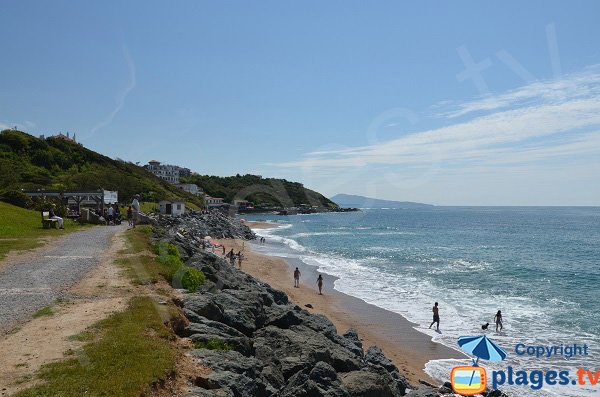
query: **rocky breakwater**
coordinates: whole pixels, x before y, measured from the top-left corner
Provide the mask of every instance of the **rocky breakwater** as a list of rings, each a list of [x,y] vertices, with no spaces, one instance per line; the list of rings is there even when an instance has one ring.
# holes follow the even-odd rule
[[[358,334],[352,328],[341,336],[329,319],[321,315],[312,314],[289,301],[286,294],[238,270],[219,257],[200,248],[194,236],[200,236],[204,233],[214,233],[209,225],[200,225],[201,219],[180,218],[163,224],[161,238],[177,246],[186,259],[186,264],[203,271],[207,279],[198,292],[186,296],[180,304],[189,323],[178,328],[179,336],[190,338],[197,348],[190,353],[200,364],[212,370],[207,373],[198,374],[193,381],[194,387],[184,397],[216,396],[235,397],[266,396],[286,397],[297,396],[356,397],[437,396],[451,393],[447,385],[440,388],[426,387],[410,391],[411,387],[395,365],[375,345],[364,350]],[[239,229],[239,224],[229,231],[213,225],[227,235],[235,235]],[[245,232],[244,236],[253,237]]]

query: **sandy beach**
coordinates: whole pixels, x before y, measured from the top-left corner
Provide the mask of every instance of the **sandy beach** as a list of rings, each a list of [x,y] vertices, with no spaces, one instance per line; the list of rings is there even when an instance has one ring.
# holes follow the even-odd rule
[[[379,346],[394,362],[408,378],[411,383],[417,385],[419,379],[433,381],[424,371],[425,364],[432,359],[465,358],[461,353],[433,341],[426,335],[413,329],[414,324],[399,315],[366,303],[361,300],[333,290],[334,277],[323,274],[324,280],[323,295],[319,295],[316,281],[318,274],[314,267],[276,257],[263,255],[252,251],[251,243],[240,240],[216,240],[225,246],[228,252],[232,247],[235,252],[242,251],[245,258],[242,264],[243,271],[285,292],[293,302],[313,313],[326,315],[335,325],[340,334],[351,328],[357,329],[365,349],[373,345]],[[292,272],[297,265],[301,271],[300,288],[294,288]],[[250,227],[256,229],[274,227],[273,223],[263,222],[247,222]],[[314,308],[305,308],[308,303]]]

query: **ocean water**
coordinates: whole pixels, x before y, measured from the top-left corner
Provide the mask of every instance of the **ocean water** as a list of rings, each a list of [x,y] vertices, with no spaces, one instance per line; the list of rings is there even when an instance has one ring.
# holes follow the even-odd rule
[[[401,315],[417,324],[415,328],[442,344],[456,348],[458,336],[482,335],[481,325],[490,322],[489,330],[484,333],[507,351],[508,359],[501,363],[480,362],[487,370],[489,379],[492,370],[506,370],[509,365],[515,370],[571,370],[571,380],[576,378],[575,370],[580,367],[590,370],[600,370],[600,208],[437,207],[423,210],[365,210],[355,213],[301,215],[284,217],[259,215],[245,219],[270,220],[276,223],[273,229],[257,230],[258,234],[266,237],[268,245],[260,248],[273,255],[298,258],[322,272],[338,277],[334,289]],[[544,386],[539,392],[528,386],[499,387],[517,396],[600,396],[600,382],[595,386]],[[518,343],[537,346],[588,345],[588,356],[540,358],[516,355],[515,348]],[[468,359],[430,361],[425,370],[438,381],[448,381],[452,366],[470,364]],[[436,300],[440,304],[441,333],[427,329],[431,321],[431,307]],[[503,311],[504,331],[496,333],[493,318],[498,309]]]

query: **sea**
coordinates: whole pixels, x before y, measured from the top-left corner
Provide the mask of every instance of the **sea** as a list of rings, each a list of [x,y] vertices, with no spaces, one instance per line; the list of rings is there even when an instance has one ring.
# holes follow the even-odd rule
[[[441,344],[460,350],[457,341],[460,336],[486,335],[508,353],[506,360],[498,363],[481,360],[479,364],[487,369],[489,387],[494,371],[527,370],[528,385],[499,386],[511,396],[600,396],[600,380],[596,386],[571,384],[577,377],[577,368],[600,372],[600,207],[433,207],[424,209],[363,209],[359,212],[285,216],[269,215],[243,216],[249,220],[273,221],[274,228],[256,230],[268,243],[259,249],[268,254],[298,260],[336,278],[334,289],[400,315],[415,323],[414,328]],[[574,346],[587,346],[587,355],[540,357],[516,353],[530,347]],[[448,381],[452,367],[470,364],[470,359],[437,360],[427,363],[425,371],[438,382]],[[536,371],[570,371],[570,385],[541,385]],[[432,320],[432,305],[438,301],[441,320],[440,333],[427,329]],[[494,316],[499,309],[503,312],[504,328],[499,333],[495,331]],[[486,332],[480,327],[486,323],[490,324]]]

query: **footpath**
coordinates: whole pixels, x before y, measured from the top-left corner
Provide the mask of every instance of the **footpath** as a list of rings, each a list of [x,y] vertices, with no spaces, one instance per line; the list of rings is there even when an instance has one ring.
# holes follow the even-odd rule
[[[65,351],[77,349],[83,342],[72,337],[83,331],[90,325],[114,312],[123,310],[131,294],[129,278],[113,263],[117,252],[124,247],[123,233],[127,226],[98,226],[69,234],[52,240],[51,244],[12,257],[0,263],[0,362],[0,396],[7,396],[29,384],[33,374],[45,363],[63,358]]]

